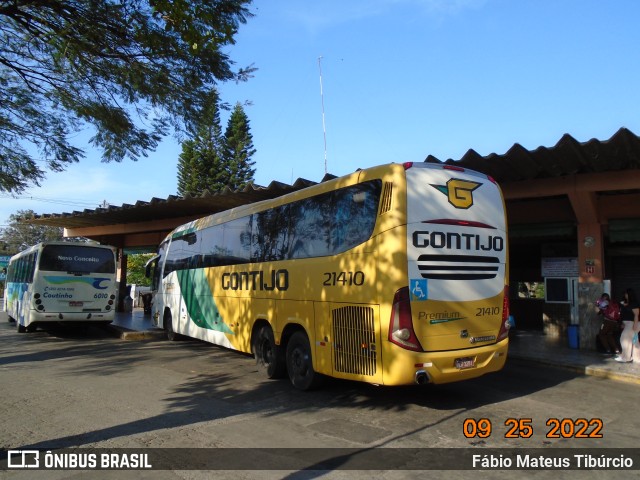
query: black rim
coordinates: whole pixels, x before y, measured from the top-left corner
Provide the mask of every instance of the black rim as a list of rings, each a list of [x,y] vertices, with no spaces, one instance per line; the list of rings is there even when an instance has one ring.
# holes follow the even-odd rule
[[[291,357],[291,364],[292,372],[295,378],[306,379],[309,375],[309,356],[302,345],[296,345],[292,352]]]
[[[271,343],[268,338],[263,338],[260,347],[260,357],[262,362],[266,367],[272,364],[274,360],[274,354],[273,349]]]

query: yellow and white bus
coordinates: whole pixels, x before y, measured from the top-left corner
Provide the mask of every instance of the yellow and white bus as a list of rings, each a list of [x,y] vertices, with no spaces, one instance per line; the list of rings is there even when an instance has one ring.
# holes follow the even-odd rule
[[[507,234],[504,202],[498,184],[485,174],[446,165],[408,163],[385,165],[364,170],[273,199],[231,209],[180,226],[167,236],[148,265],[154,290],[153,317],[156,325],[165,329],[170,340],[181,334],[255,355],[259,368],[271,379],[287,374],[296,388],[312,389],[324,375],[384,385],[443,383],[469,379],[503,368],[508,348]]]
[[[12,257],[8,263],[5,293],[5,307],[9,320],[16,322],[18,332],[33,331],[38,325],[63,322],[111,322],[114,318],[116,293],[116,266],[115,251],[113,247],[90,243],[57,241],[37,244]]]

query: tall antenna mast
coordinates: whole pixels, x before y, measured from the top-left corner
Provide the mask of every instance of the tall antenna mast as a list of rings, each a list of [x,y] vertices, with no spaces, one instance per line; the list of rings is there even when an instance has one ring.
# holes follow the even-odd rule
[[[324,141],[324,168],[325,176],[327,173],[327,150],[326,133],[325,118],[324,103],[323,94],[322,73],[321,62],[322,56],[318,56],[318,61],[320,77],[320,90],[322,109],[322,121]]]

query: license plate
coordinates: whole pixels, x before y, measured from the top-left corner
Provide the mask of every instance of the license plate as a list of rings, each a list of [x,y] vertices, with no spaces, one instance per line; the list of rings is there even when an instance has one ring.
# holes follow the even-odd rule
[[[475,358],[473,357],[465,357],[463,358],[459,358],[455,359],[455,366],[456,368],[461,370],[475,367]]]
[[[83,306],[83,302],[79,301],[70,301],[69,304],[70,307],[81,307]]]

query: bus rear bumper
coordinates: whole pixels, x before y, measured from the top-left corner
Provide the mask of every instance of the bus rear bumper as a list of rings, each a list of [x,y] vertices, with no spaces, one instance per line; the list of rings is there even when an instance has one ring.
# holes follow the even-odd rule
[[[48,313],[33,315],[32,316],[30,324],[34,324],[62,322],[67,322],[71,323],[76,322],[99,322],[97,323],[112,322],[114,319],[114,312],[57,312],[55,313]]]
[[[461,350],[442,352],[429,352],[413,353],[403,356],[402,360],[395,358],[393,371],[384,376],[384,385],[435,384],[443,384],[476,378],[485,374],[501,370],[504,366],[507,358],[508,346],[508,338],[496,344]]]

